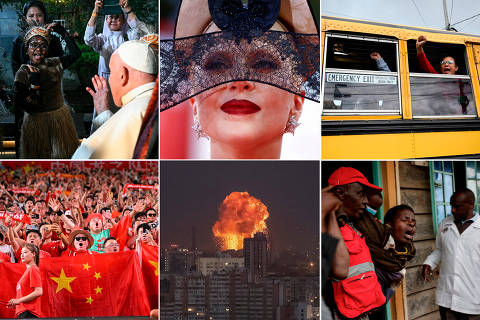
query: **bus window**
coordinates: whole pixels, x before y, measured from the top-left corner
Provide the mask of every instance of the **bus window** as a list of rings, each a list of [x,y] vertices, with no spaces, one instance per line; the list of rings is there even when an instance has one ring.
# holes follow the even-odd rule
[[[427,41],[423,47],[425,54],[431,65],[435,68],[436,72],[440,73],[440,63],[444,57],[450,56],[454,58],[459,70],[455,71],[457,75],[467,75],[465,54],[465,46],[458,44],[448,44],[436,43]],[[407,42],[409,61],[409,69],[410,73],[425,73],[428,72],[424,70],[419,66],[419,62],[417,58],[416,44],[416,40],[408,40]]]
[[[464,45],[435,43],[431,42],[427,42],[423,47],[425,58],[421,54],[417,56],[416,40],[409,40],[407,43],[409,55],[409,63],[412,109],[413,116],[418,118],[425,117],[477,117],[472,88],[471,80],[466,65],[466,53]],[[441,68],[441,61],[447,68]],[[452,69],[456,72],[447,73]],[[431,68],[427,67],[430,63]]]
[[[398,73],[398,40],[383,38],[333,33],[326,36],[325,49],[325,70],[323,80],[323,87],[324,97],[323,110],[324,114],[369,114],[373,113],[386,114],[400,114],[399,78]]]

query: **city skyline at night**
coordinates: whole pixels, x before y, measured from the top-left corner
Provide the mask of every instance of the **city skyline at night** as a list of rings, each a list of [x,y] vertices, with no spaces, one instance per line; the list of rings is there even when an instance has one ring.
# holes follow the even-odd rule
[[[173,243],[185,248],[191,248],[193,237],[198,250],[217,251],[221,250],[212,232],[212,227],[219,218],[219,207],[227,196],[233,192],[246,192],[262,202],[267,208],[269,215],[266,221],[268,236],[274,251],[287,250],[298,252],[313,252],[318,248],[319,226],[319,166],[317,162],[293,161],[250,161],[246,162],[228,161],[190,161],[186,162],[161,162],[161,239],[162,249]]]

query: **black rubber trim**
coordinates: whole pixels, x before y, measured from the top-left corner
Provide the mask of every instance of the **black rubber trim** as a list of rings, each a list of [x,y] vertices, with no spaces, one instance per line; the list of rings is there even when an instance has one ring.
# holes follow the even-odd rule
[[[472,131],[480,131],[480,119],[433,119],[411,120],[397,119],[399,120],[365,120],[333,121],[322,121],[322,136],[351,135],[387,134],[404,133],[437,132]]]

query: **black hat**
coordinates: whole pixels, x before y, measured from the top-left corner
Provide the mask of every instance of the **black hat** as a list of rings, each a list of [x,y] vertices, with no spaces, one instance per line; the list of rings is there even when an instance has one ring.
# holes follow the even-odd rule
[[[307,0],[278,0],[268,1],[250,0],[247,8],[243,7],[240,0],[182,0],[179,9],[175,29],[175,38],[179,38],[200,35],[211,23],[220,24],[219,28],[225,31],[224,27],[232,24],[227,20],[245,20],[244,16],[250,16],[254,23],[259,20],[258,24],[263,26],[264,31],[268,30],[273,24],[277,20],[287,27],[288,30],[296,33],[313,34],[319,32],[316,24],[314,16]],[[260,15],[253,13],[254,9],[264,13]]]
[[[161,112],[204,91],[225,83],[237,81],[254,81],[268,84],[318,102],[320,98],[320,37],[315,19],[307,0],[249,0],[246,7],[241,0],[182,0],[179,9],[175,29],[174,40],[160,40],[160,90]],[[214,52],[229,52],[228,56],[218,54]],[[256,56],[250,59],[244,58]]]
[[[42,237],[42,236],[38,227],[34,225],[29,225],[28,227],[27,225],[26,236],[27,238],[29,234],[29,233],[33,232],[37,233],[40,237],[41,239]]]

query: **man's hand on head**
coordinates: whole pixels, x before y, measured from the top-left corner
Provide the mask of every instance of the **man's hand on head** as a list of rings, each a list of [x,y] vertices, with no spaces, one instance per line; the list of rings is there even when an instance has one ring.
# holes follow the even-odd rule
[[[332,190],[334,186],[329,186],[322,189],[322,217],[331,212],[334,211],[338,210],[341,204],[340,200],[336,197]]]

